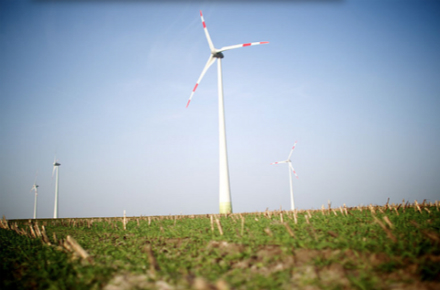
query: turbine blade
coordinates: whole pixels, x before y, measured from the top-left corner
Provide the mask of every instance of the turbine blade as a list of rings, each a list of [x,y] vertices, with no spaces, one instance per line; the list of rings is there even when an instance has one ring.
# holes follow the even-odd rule
[[[53,178],[55,170],[56,170],[56,166],[53,166],[52,178]]]
[[[191,100],[197,88],[203,77],[207,71],[210,66],[215,62],[216,58],[211,55],[210,56],[199,78],[191,94],[187,104],[186,107],[188,107]]]
[[[223,47],[217,51],[220,52],[222,52],[228,50],[244,47],[263,44],[267,44],[270,42],[254,42],[252,43],[248,43],[235,45],[224,47]]]
[[[297,143],[297,141],[295,141],[295,142],[288,157],[289,160],[290,158]]]
[[[203,25],[203,26],[206,37],[210,48],[211,52],[215,51],[215,49],[209,34],[208,30],[206,26],[206,23],[205,23],[203,15],[201,9],[200,11],[201,20]]]
[[[286,161],[281,161],[277,162],[274,162],[269,165],[275,165],[283,163],[286,163]]]
[[[299,179],[298,176],[293,167],[290,162],[289,165],[290,168],[293,172],[297,179]]]

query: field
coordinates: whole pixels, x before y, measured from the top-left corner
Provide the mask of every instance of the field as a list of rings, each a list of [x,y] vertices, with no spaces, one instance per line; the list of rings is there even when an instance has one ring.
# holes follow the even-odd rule
[[[0,224],[0,257],[2,269],[0,289],[220,289],[440,289],[440,203],[415,203],[389,204],[382,206],[332,208],[328,205],[319,210],[273,211],[222,215],[173,216],[40,220],[3,220]]]

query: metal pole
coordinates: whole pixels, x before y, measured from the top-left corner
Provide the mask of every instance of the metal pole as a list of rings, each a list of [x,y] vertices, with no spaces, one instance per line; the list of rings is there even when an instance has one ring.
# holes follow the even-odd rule
[[[36,219],[37,213],[37,194],[38,196],[37,191],[37,189],[35,189],[35,194],[34,209],[34,214],[33,218]]]
[[[288,169],[289,173],[290,189],[291,205],[291,209],[293,212],[294,208],[294,203],[293,190],[292,179],[292,175],[291,170],[289,164],[291,163],[288,163]]]
[[[58,218],[58,199],[59,181],[59,168],[57,165],[56,170],[56,180],[55,193],[55,197],[54,214],[54,218]]]
[[[220,213],[232,213],[232,208],[229,177],[228,162],[227,150],[226,135],[225,122],[224,101],[223,97],[222,76],[221,58],[218,58],[218,84],[219,106],[219,201]]]

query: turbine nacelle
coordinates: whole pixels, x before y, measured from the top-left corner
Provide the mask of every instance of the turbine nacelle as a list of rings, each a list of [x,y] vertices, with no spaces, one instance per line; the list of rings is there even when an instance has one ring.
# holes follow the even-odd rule
[[[215,58],[220,58],[220,59],[224,58],[224,56],[222,52],[215,52],[211,54],[213,55],[212,56]]]

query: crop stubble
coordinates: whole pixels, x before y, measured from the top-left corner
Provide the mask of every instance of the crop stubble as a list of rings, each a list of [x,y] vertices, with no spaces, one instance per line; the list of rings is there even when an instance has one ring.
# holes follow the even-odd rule
[[[0,227],[14,231],[19,235],[28,239],[40,240],[44,247],[66,253],[66,258],[73,266],[78,285],[99,289],[317,289],[440,289],[440,221],[439,202],[419,204],[416,200],[412,205],[408,203],[349,208],[344,205],[338,208],[323,207],[319,210],[293,211],[271,211],[223,215],[170,216],[76,219],[1,221]]]

